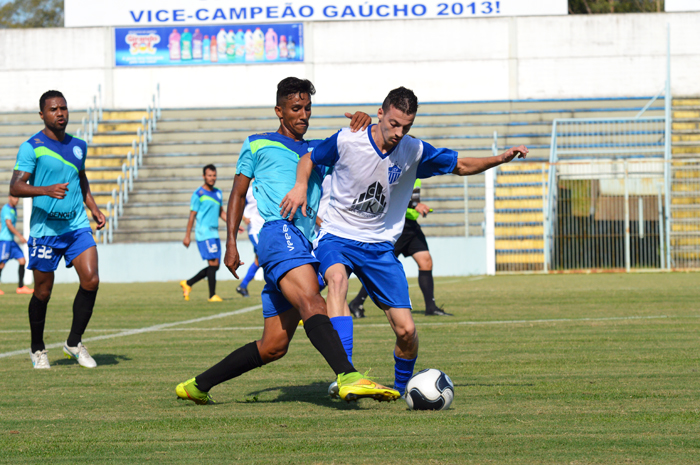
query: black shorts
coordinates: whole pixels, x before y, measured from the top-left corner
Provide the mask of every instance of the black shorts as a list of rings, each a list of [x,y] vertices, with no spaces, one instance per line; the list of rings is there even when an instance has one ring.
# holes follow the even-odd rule
[[[412,256],[416,253],[429,250],[426,238],[420,226],[417,221],[410,220],[406,219],[404,228],[401,235],[395,244],[394,252],[397,257],[402,254],[406,257]]]

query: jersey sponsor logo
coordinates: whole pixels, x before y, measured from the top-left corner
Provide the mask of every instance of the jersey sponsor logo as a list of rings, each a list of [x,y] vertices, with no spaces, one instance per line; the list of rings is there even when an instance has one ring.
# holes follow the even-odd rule
[[[76,217],[76,212],[72,211],[70,212],[50,212],[48,215],[48,219],[53,220],[71,220]]]
[[[216,192],[216,196],[220,201],[222,198],[222,193],[219,191]]]
[[[290,252],[295,249],[294,248],[293,244],[291,241],[291,235],[288,233],[289,229],[286,223],[283,227],[284,236],[286,240],[287,247]]]
[[[365,193],[361,194],[357,199],[354,200],[349,210],[357,212],[364,216],[377,216],[383,213],[383,212],[386,207],[386,197],[383,193],[384,189],[379,180],[368,187]]]
[[[402,172],[402,170],[399,166],[392,164],[388,169],[388,175],[389,185],[397,183],[400,176]]]
[[[77,159],[80,160],[83,158],[83,153],[82,148],[76,145],[75,147],[74,145],[73,152],[74,154]]]

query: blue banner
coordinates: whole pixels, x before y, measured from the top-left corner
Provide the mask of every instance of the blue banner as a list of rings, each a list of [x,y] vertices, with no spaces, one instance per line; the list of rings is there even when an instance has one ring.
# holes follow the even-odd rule
[[[288,24],[237,24],[210,26],[180,27],[115,28],[115,56],[116,66],[175,66],[276,63],[287,62],[300,62],[304,61],[303,27],[301,23]]]

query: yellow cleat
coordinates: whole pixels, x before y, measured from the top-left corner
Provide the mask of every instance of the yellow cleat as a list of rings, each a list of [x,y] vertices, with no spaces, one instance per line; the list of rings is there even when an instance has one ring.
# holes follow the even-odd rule
[[[184,280],[180,282],[180,286],[182,287],[184,300],[189,302],[189,295],[192,289],[193,288],[186,283],[188,282]]]
[[[200,405],[211,404],[215,403],[211,396],[208,392],[203,392],[198,389],[196,385],[195,378],[191,379],[177,385],[176,389],[176,393],[179,399],[190,400]]]
[[[348,401],[356,401],[361,398],[371,398],[378,401],[391,401],[396,400],[401,396],[397,390],[389,388],[374,382],[358,372],[348,374],[340,374],[337,381],[339,389],[338,393],[341,399]]]
[[[223,302],[223,299],[217,295],[214,295],[207,300],[210,302]]]

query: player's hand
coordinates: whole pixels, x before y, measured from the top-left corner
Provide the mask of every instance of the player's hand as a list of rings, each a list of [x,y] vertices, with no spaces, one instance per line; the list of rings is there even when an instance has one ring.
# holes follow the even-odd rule
[[[351,119],[350,126],[351,132],[356,132],[359,130],[364,130],[371,124],[372,120],[370,116],[363,112],[359,111],[354,114],[347,112],[345,114],[346,117]]]
[[[432,211],[427,205],[420,203],[418,203],[415,208],[415,209],[422,217],[426,217],[428,213]]]
[[[18,238],[21,244],[23,244],[27,243],[27,241],[24,237],[20,235],[19,237],[18,235]]]
[[[239,225],[238,232],[241,233],[245,232],[245,228],[244,227]]]
[[[302,215],[306,217],[307,198],[306,191],[306,186],[295,185],[295,187],[287,193],[280,204],[280,212],[282,217],[292,221],[297,210],[300,206]]]
[[[56,184],[45,187],[45,195],[46,195],[52,198],[60,199],[64,199],[68,190],[68,183],[63,183],[59,184]]]
[[[191,240],[189,236],[186,236],[183,240],[183,245],[187,248],[188,248],[191,242]]]
[[[97,230],[100,230],[104,228],[106,224],[106,218],[104,214],[98,209],[95,209],[95,210],[91,212],[94,220],[96,222],[97,226]]]
[[[529,150],[523,145],[519,145],[521,146],[514,147],[507,150],[501,155],[502,159],[502,163],[507,163],[511,161],[515,158],[519,158],[524,159],[529,152]]]
[[[226,248],[226,252],[224,258],[224,265],[226,266],[236,279],[240,279],[236,272],[236,270],[241,266],[245,264],[240,261],[240,257],[237,248],[235,244],[227,241]]]

